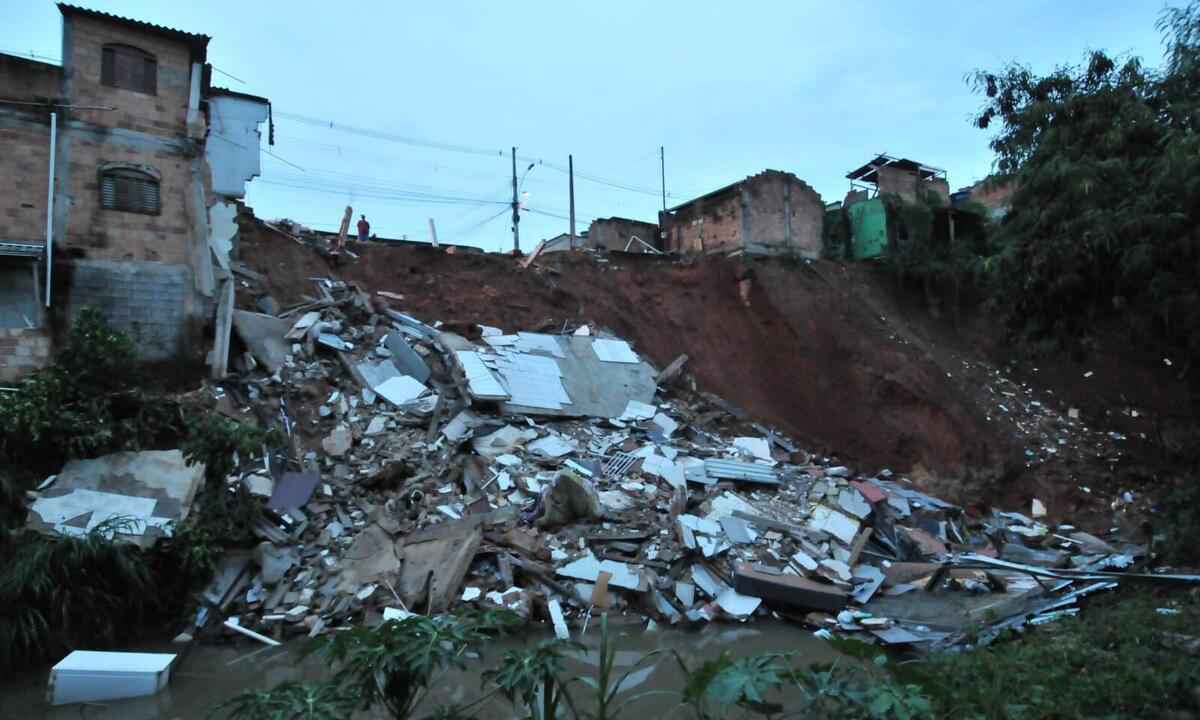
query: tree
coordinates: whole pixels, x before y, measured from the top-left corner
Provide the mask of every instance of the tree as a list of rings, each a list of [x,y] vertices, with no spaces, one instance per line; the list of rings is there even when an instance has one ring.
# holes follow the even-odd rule
[[[1197,101],[1200,84],[1200,2],[1193,0],[1185,7],[1165,10],[1158,24],[1167,50],[1162,70],[1147,69],[1138,58],[1115,58],[1094,50],[1081,65],[1065,65],[1042,77],[1023,65],[1011,64],[997,72],[977,70],[969,78],[987,100],[974,120],[980,129],[999,128],[992,141],[998,174],[1017,183],[1010,210],[997,232],[998,252],[992,267],[998,278],[997,290],[1025,335],[1067,341],[1084,335],[1101,314],[1123,313],[1138,339],[1159,339],[1195,354],[1200,351],[1200,253],[1196,252],[1200,217],[1200,145],[1195,131],[1200,124]]]

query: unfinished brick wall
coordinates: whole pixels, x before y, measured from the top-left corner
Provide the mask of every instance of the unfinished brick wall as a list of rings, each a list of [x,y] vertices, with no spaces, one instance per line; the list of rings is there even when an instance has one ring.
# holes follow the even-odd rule
[[[163,139],[100,133],[81,128],[70,130],[69,145],[63,153],[67,169],[65,181],[60,184],[66,206],[66,224],[59,228],[62,247],[71,249],[83,257],[100,260],[129,260],[186,264],[190,259],[190,249],[193,242],[188,196],[191,191],[190,161],[175,142]],[[161,175],[159,190],[161,213],[150,215],[102,208],[100,201],[99,168],[112,161],[148,166]]]
[[[44,101],[59,98],[61,91],[61,67],[26,58],[0,53],[0,98],[34,101]]]
[[[43,329],[0,328],[0,383],[11,383],[22,379],[33,371],[49,364],[51,356],[51,340],[49,330]]]
[[[816,259],[821,253],[824,206],[819,195],[808,185],[790,173],[768,170],[729,187],[698,199],[671,212],[660,214],[660,223],[666,234],[666,246],[669,251],[682,253],[725,252],[742,249],[755,253],[795,254]]]
[[[741,206],[740,197],[735,185],[727,191],[700,198],[670,214],[662,214],[661,227],[667,231],[666,243],[668,251],[684,254],[728,251],[741,246]]]
[[[0,105],[0,212],[0,241],[27,243],[44,243],[46,235],[46,219],[48,196],[49,153],[49,138],[50,130],[48,113],[18,109],[13,106]]]
[[[589,227],[587,237],[587,246],[597,248],[604,248],[609,250],[624,251],[631,238],[635,237],[655,248],[659,248],[658,225],[624,218],[607,218],[594,220]],[[643,252],[645,248],[635,243],[629,247],[630,252]]]
[[[187,110],[191,79],[191,51],[183,40],[153,34],[99,18],[64,13],[64,48],[63,65],[65,85],[73,104],[117,107],[117,111],[85,110],[75,111],[75,119],[100,127],[117,127],[146,133],[173,136],[186,134]],[[154,56],[157,64],[157,91],[155,96],[101,84],[102,52],[105,44],[122,44],[137,48]]]

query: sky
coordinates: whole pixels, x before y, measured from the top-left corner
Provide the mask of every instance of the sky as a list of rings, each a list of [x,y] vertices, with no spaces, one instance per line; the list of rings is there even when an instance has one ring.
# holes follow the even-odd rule
[[[659,147],[664,147],[667,205],[678,204],[768,168],[793,172],[830,202],[844,198],[847,173],[882,152],[946,169],[952,191],[985,177],[992,167],[989,135],[969,123],[982,102],[965,81],[966,73],[1019,60],[1042,72],[1080,59],[1089,48],[1142,56],[1151,66],[1159,64],[1163,47],[1154,23],[1163,6],[1160,2],[1112,0],[1007,0],[1003,2],[816,2],[789,0],[734,3],[531,0],[519,2],[282,2],[81,0],[79,5],[213,37],[208,52],[216,85],[271,98],[275,115],[276,145],[263,144],[262,176],[249,183],[246,200],[260,218],[289,218],[318,229],[335,230],[347,204],[366,216],[381,237],[427,240],[432,217],[440,241],[511,250],[511,147],[516,146],[522,197],[521,248],[529,252],[539,240],[568,231],[568,155],[574,156],[577,227],[582,231],[593,218],[619,216],[655,222],[662,205]],[[51,0],[4,0],[0,50],[59,61],[62,17]]]

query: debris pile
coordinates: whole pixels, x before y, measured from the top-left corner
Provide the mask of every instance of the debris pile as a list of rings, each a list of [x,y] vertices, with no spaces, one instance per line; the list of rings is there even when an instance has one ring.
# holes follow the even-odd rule
[[[600,611],[638,613],[657,623],[688,625],[774,614],[832,632],[933,647],[989,638],[1001,630],[1076,612],[1075,599],[1128,578],[1192,582],[1195,578],[1134,573],[1147,547],[1045,523],[1046,508],[1035,500],[1029,516],[1010,512],[974,515],[921,492],[913,483],[886,470],[869,476],[810,454],[771,429],[742,420],[720,399],[686,390],[680,382],[686,355],[657,373],[628,343],[589,325],[507,334],[499,328],[432,325],[390,307],[400,296],[367,293],[352,285],[317,278],[317,298],[274,315],[236,310],[233,326],[248,351],[231,365],[239,372],[213,390],[224,413],[256,416],[283,428],[289,445],[227,478],[229,490],[262,498],[256,549],[226,555],[196,621],[268,642],[354,624],[476,606],[506,607],[532,620],[549,620],[562,638]]]

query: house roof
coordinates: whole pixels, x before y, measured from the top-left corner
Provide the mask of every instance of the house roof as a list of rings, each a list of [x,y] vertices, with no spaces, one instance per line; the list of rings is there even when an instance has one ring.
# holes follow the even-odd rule
[[[75,15],[99,19],[127,26],[140,31],[174,39],[188,44],[203,61],[210,37],[202,34],[189,33],[184,31],[155,24],[59,2],[58,7],[64,16]]]
[[[846,175],[848,179],[874,184],[878,182],[877,168],[884,166],[889,166],[899,169],[918,173],[921,179],[926,180],[945,175],[945,170],[931,166],[906,158],[897,158],[884,154],[880,154],[871,161]]]
[[[215,86],[209,88],[208,96],[224,96],[259,102],[270,105],[271,101],[264,97],[236,91],[226,88]]]

